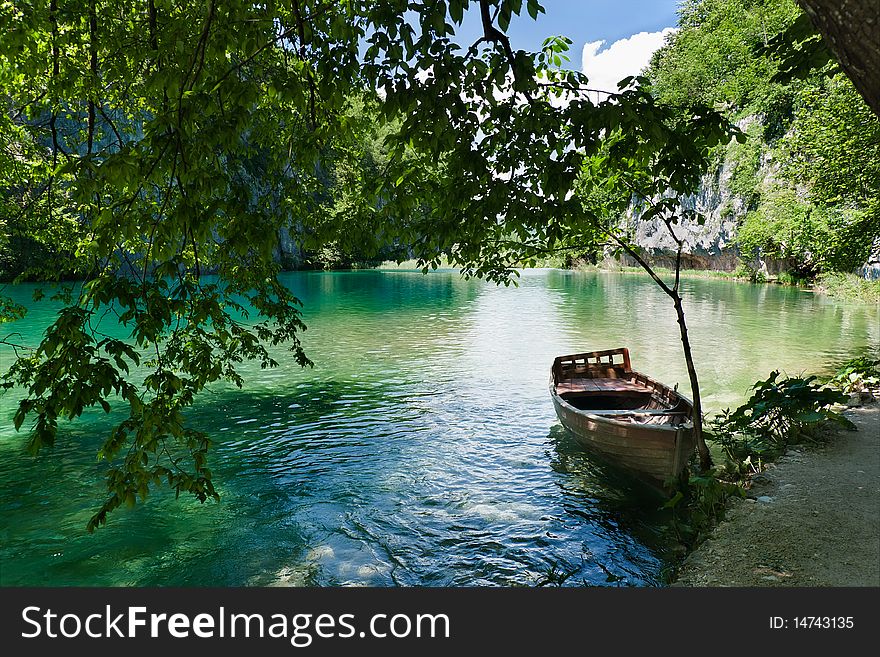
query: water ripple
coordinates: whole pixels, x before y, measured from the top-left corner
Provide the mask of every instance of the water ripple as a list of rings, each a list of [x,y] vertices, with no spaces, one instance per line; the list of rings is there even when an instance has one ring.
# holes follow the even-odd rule
[[[86,413],[81,421],[64,426],[56,450],[34,459],[22,453],[22,438],[0,425],[0,481],[2,529],[0,583],[40,585],[322,585],[419,586],[658,585],[672,548],[667,516],[657,510],[657,500],[631,480],[591,460],[557,424],[547,393],[548,367],[555,355],[591,348],[629,346],[638,369],[687,389],[676,326],[666,298],[649,282],[636,276],[527,271],[516,290],[460,279],[456,274],[354,273],[289,275],[286,280],[304,303],[309,329],[302,339],[317,367],[301,371],[282,349],[274,355],[283,366],[269,373],[245,367],[245,389],[217,388],[200,400],[187,419],[216,440],[211,463],[223,501],[205,506],[160,491],[144,505],[114,513],[107,527],[89,536],[83,526],[103,494],[102,470],[93,455],[109,427],[106,416]],[[877,350],[880,340],[877,310],[838,305],[792,290],[695,280],[686,284],[686,309],[706,402],[711,410],[740,401],[751,383],[774,369],[813,371],[856,350]],[[36,337],[52,315],[44,303],[12,329]],[[12,417],[13,399],[0,398],[2,417]],[[24,297],[29,286],[11,286]]]

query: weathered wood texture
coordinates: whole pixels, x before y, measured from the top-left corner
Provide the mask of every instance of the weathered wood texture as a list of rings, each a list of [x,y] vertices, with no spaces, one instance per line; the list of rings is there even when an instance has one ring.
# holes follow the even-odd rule
[[[575,379],[568,379],[558,383],[556,389],[558,394],[562,395],[566,393],[584,392],[623,393],[635,393],[650,392],[649,388],[643,384],[638,384],[626,379],[610,378],[579,378]]]
[[[691,402],[669,387],[641,373],[631,370],[628,351],[623,349],[556,357],[551,372],[550,390],[556,412],[561,422],[581,444],[613,463],[629,470],[658,487],[662,487],[681,473],[694,449],[693,425],[685,422],[693,410]],[[602,408],[583,408],[582,401],[589,399]]]
[[[631,370],[629,351],[625,348],[582,353],[557,357],[554,362],[552,370],[554,381],[558,383],[566,379],[581,378],[627,378]]]
[[[809,16],[831,51],[838,60],[845,72],[876,115],[880,116],[880,0],[797,0]]]
[[[603,417],[589,411],[579,411],[565,402],[560,396],[553,395],[554,407],[561,422],[583,446],[609,462],[628,470],[638,477],[658,488],[664,488],[669,481],[677,478],[686,465],[688,458],[695,450],[691,425],[673,426],[665,423],[658,425],[647,425],[640,422],[625,422],[613,417]]]

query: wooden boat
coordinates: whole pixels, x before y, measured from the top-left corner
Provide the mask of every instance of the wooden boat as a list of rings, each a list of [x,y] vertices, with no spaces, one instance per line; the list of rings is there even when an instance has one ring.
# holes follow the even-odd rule
[[[628,349],[609,350],[561,356],[555,359],[551,371],[550,390],[555,409],[560,421],[582,445],[609,462],[626,469],[655,487],[668,492],[676,486],[695,447],[691,417],[693,409],[692,402],[673,389],[641,373],[632,370]]]

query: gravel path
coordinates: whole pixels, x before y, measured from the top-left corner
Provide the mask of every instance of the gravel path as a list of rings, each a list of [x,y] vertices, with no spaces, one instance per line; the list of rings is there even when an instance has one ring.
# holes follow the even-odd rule
[[[880,403],[850,410],[845,413],[859,428],[857,432],[841,430],[825,445],[816,449],[790,451],[765,472],[756,477],[746,499],[734,501],[723,522],[716,527],[711,536],[687,557],[672,586],[822,587],[829,586],[880,586]]]

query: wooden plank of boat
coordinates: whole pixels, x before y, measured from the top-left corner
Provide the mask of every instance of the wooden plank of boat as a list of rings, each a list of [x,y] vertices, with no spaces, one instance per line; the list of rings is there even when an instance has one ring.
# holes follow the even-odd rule
[[[581,444],[613,463],[630,470],[656,487],[668,489],[667,484],[681,476],[694,449],[693,428],[689,418],[693,411],[691,402],[667,386],[631,369],[628,349],[623,348],[557,357],[551,370],[550,390],[556,412],[561,422]]]
[[[639,416],[690,416],[688,412],[682,411],[659,409],[639,410],[597,410],[584,410],[584,414],[604,416],[634,417]]]
[[[625,394],[641,392],[650,392],[650,390],[646,385],[624,379],[608,378],[594,378],[592,379],[582,378],[564,380],[557,385],[558,394],[579,392],[584,393],[620,393]]]

